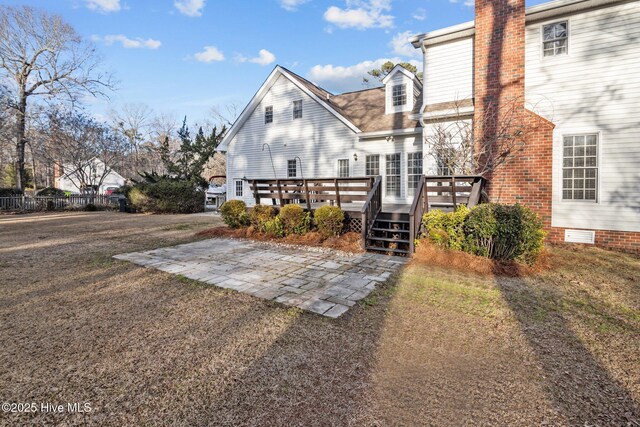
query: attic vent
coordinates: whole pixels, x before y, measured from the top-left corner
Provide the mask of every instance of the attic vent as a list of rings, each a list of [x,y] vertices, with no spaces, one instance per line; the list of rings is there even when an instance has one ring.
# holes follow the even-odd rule
[[[595,231],[585,230],[575,230],[565,229],[565,242],[573,243],[594,244],[595,242]]]

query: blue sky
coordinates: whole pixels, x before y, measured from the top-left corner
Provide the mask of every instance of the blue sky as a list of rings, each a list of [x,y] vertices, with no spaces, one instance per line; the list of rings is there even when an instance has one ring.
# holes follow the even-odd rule
[[[84,37],[93,41],[104,59],[104,65],[112,71],[119,83],[109,102],[101,100],[91,102],[89,108],[98,116],[106,114],[111,106],[117,107],[125,103],[144,103],[155,111],[189,116],[190,121],[204,119],[213,106],[223,106],[230,103],[245,105],[276,64],[282,65],[335,93],[362,88],[361,79],[368,69],[386,59],[420,61],[420,55],[405,41],[409,35],[433,30],[473,19],[472,0],[131,0],[33,0],[25,1],[1,0],[5,4],[35,6],[60,15]],[[526,3],[531,5],[543,2],[537,0]]]

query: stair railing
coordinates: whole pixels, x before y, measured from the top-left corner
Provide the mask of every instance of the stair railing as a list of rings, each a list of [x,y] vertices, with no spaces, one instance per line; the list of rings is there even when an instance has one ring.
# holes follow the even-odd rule
[[[409,213],[409,254],[413,254],[415,251],[415,241],[418,237],[421,228],[423,215],[428,209],[428,195],[425,176],[423,175],[420,179],[416,188],[413,201]]]
[[[362,241],[363,247],[367,247],[367,237],[371,228],[374,223],[376,218],[381,210],[382,206],[381,176],[376,176],[366,200],[361,210],[362,218]]]

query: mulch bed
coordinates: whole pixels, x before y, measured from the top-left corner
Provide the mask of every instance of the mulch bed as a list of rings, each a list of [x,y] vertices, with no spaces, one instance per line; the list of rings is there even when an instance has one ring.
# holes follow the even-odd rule
[[[339,236],[326,238],[319,233],[312,231],[302,235],[292,235],[281,238],[276,238],[266,234],[257,231],[252,227],[234,229],[224,226],[220,226],[198,232],[196,235],[200,237],[248,239],[262,242],[283,243],[287,244],[332,249],[350,253],[363,253],[364,251],[361,245],[361,235],[352,231]]]

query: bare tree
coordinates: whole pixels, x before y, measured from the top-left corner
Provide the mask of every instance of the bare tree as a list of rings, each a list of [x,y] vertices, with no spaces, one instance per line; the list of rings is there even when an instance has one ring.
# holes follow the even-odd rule
[[[223,106],[218,105],[214,106],[210,109],[210,116],[214,121],[213,125],[219,129],[220,129],[224,126],[228,129],[233,125],[242,110],[241,104],[235,102],[231,102]]]
[[[523,152],[527,138],[539,127],[541,118],[523,107],[524,103],[522,99],[513,99],[497,108],[485,109],[481,117],[474,120],[467,107],[472,105],[470,100],[455,101],[450,107],[454,112],[450,118],[432,125],[425,141],[429,147],[429,152],[437,164],[439,174],[470,174],[487,175]],[[474,136],[474,129],[491,129],[491,132],[485,132],[480,136]]]
[[[142,147],[149,141],[149,128],[151,121],[152,111],[146,104],[126,104],[119,110],[112,110],[111,114],[114,125],[128,140],[132,151],[134,162],[134,170],[139,171],[142,165],[141,156]]]
[[[112,130],[108,127],[80,114],[54,112],[49,115],[46,125],[41,130],[40,135],[47,139],[47,143],[40,145],[49,147],[41,154],[58,166],[65,177],[69,179],[79,190],[94,193],[102,184],[106,178],[122,160],[123,153],[128,150],[128,140]]]
[[[28,100],[33,97],[51,98],[62,98],[74,102],[82,95],[89,94],[94,96],[105,95],[105,91],[112,87],[111,77],[99,70],[100,61],[92,45],[82,40],[75,30],[60,17],[26,6],[15,7],[9,6],[0,6],[0,76],[12,82],[13,107],[16,122],[15,131],[16,157],[18,173],[17,187],[24,189],[26,130]]]

